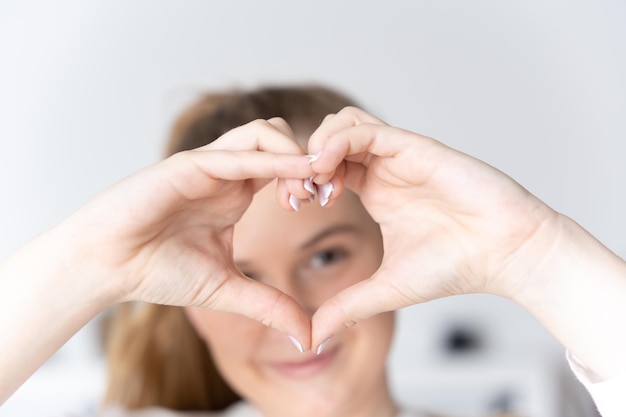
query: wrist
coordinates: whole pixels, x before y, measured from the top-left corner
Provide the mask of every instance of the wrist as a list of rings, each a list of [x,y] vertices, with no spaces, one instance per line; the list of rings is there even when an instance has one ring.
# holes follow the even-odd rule
[[[626,334],[621,331],[626,313],[626,263],[604,246],[574,221],[563,215],[557,215],[554,222],[542,231],[544,235],[534,248],[529,248],[517,262],[526,264],[525,274],[517,275],[517,285],[506,296],[525,308],[541,322],[567,349],[584,362],[596,373],[606,379],[626,367]]]
[[[557,212],[553,212],[545,216],[544,220],[539,223],[534,232],[515,252],[510,258],[506,266],[502,271],[497,282],[499,283],[499,290],[496,294],[510,299],[523,306],[531,306],[535,304],[541,304],[543,299],[548,296],[548,292],[556,285],[552,282],[559,277],[554,272],[565,267],[564,262],[570,261],[567,245],[567,235],[571,220]]]
[[[55,271],[54,282],[67,290],[70,297],[78,304],[83,304],[87,309],[99,312],[123,300],[119,287],[115,285],[115,280],[110,277],[100,265],[99,259],[106,254],[108,248],[100,247],[89,241],[89,230],[70,218],[39,237],[44,248],[54,247],[54,260],[50,261]]]

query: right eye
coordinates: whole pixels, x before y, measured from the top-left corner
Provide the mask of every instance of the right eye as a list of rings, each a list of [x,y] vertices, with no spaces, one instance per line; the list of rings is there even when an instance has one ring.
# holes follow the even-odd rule
[[[347,257],[347,253],[343,250],[338,248],[330,248],[332,249],[323,250],[315,254],[311,259],[309,263],[309,267],[314,270],[320,270],[318,269],[328,268],[342,261]]]

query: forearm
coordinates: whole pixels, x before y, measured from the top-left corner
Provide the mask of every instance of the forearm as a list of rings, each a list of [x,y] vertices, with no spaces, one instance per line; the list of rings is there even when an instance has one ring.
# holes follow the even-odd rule
[[[620,371],[626,370],[626,263],[569,218],[559,216],[555,230],[550,232],[553,236],[553,243],[547,246],[543,259],[535,253],[535,262],[539,265],[528,278],[539,291],[523,291],[511,297],[535,315],[565,346],[572,353],[603,379],[609,379]]]
[[[85,280],[81,280],[69,273],[65,262],[67,242],[57,230],[52,230],[31,241],[0,265],[0,371],[0,404],[4,401],[39,367],[74,334],[107,305],[107,301],[98,288]]]

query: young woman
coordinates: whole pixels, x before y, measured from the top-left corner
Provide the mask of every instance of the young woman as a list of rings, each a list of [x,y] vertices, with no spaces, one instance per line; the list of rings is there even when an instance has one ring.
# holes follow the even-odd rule
[[[301,354],[287,335],[241,315],[198,307],[182,308],[151,304],[139,307],[126,305],[113,323],[109,348],[110,378],[106,402],[132,408],[159,406],[181,410],[219,410],[243,397],[264,415],[304,416],[309,415],[393,415],[396,410],[387,388],[385,362],[393,331],[393,313],[384,313],[338,335],[318,357],[312,350]],[[287,211],[276,203],[275,186],[272,182],[260,189],[234,227],[232,246],[234,264],[248,278],[280,290],[295,300],[308,321],[318,307],[341,290],[373,275],[382,260],[382,242],[379,228],[353,193],[345,191],[340,199],[333,199],[332,192],[327,204],[310,203],[308,198],[316,194],[315,186],[307,178],[307,186],[299,180]],[[198,148],[251,121],[280,115],[291,127],[278,120],[270,121],[286,132],[288,138],[284,149],[303,154],[309,137],[325,116],[353,103],[333,91],[318,88],[294,87],[206,96],[186,111],[175,126],[168,145],[168,154]],[[318,201],[324,203],[324,188],[319,186]]]
[[[123,305],[112,324],[109,345],[111,376],[106,402],[109,413],[148,416],[170,415],[166,410],[206,410],[204,415],[257,416],[419,416],[396,407],[385,381],[385,360],[393,330],[393,309],[455,294],[485,292],[510,298],[538,317],[567,347],[574,371],[592,392],[605,417],[624,415],[620,397],[626,383],[626,335],[621,330],[626,312],[626,264],[568,218],[552,210],[504,174],[479,161],[425,137],[390,126],[355,107],[343,96],[323,88],[270,88],[264,90],[208,96],[189,109],[176,124],[168,152],[175,155],[116,184],[57,227],[28,244],[0,266],[0,331],[12,343],[2,345],[0,398],[4,399],[86,321],[107,307],[129,301],[145,301]]]

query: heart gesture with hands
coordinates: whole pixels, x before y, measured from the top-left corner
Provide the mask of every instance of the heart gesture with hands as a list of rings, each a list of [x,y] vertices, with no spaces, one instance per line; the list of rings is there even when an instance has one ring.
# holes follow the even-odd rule
[[[277,199],[285,209],[291,210],[288,200],[291,195],[304,199],[311,195],[302,187],[303,179],[314,174],[303,151],[294,141],[291,129],[281,118],[255,121],[234,129],[208,145],[194,150],[179,153],[126,179],[88,204],[71,220],[81,243],[73,246],[80,248],[67,263],[73,265],[73,272],[111,283],[114,302],[133,300],[177,306],[197,306],[242,314],[278,329],[308,344],[310,332],[310,319],[295,301],[278,290],[245,277],[236,268],[232,259],[232,243],[233,227],[248,207],[255,192],[277,177]],[[109,216],[110,210],[116,210],[116,216]]]
[[[329,181],[355,191],[372,217],[380,226],[383,238],[384,256],[379,270],[370,278],[343,291],[320,307],[313,318],[313,344],[319,344],[337,332],[375,314],[451,295],[482,292],[512,297],[527,285],[518,279],[524,265],[517,260],[521,252],[543,250],[546,244],[540,237],[544,225],[554,221],[556,213],[510,178],[488,165],[429,138],[390,126],[359,109],[350,107],[334,115],[329,115],[310,138],[309,153],[315,155],[312,165],[317,173],[314,180],[317,184]],[[335,192],[330,204],[340,196]],[[517,281],[509,279],[514,274]]]
[[[507,297],[528,310],[579,359],[603,378],[611,377],[626,364],[623,354],[625,339],[620,318],[626,317],[626,264],[572,220],[550,208],[508,176],[485,163],[430,138],[389,125],[353,106],[327,116],[308,139],[308,155],[300,146],[323,116],[334,107],[292,122],[298,137],[284,119],[256,120],[227,131],[208,145],[178,153],[111,186],[53,229],[35,238],[0,265],[0,333],[11,336],[0,361],[4,381],[0,385],[0,403],[89,320],[113,304],[131,301],[186,307],[186,318],[211,347],[218,364],[227,366],[235,381],[256,386],[246,393],[264,404],[266,385],[288,399],[285,389],[299,384],[265,383],[327,375],[326,383],[309,385],[320,391],[310,399],[337,398],[338,415],[346,415],[343,398],[354,404],[354,386],[380,381],[394,317],[382,313],[452,295],[484,293]],[[299,211],[301,202],[311,201],[316,193],[322,207],[309,206],[293,217],[277,209],[270,190],[258,191],[275,180],[278,205],[288,211]],[[376,356],[380,366],[362,379],[363,361]],[[304,356],[297,357],[286,337],[239,315],[249,318],[286,334]],[[198,128],[193,143],[206,143],[203,130]],[[390,399],[381,402],[390,416],[395,409]],[[344,378],[336,381],[334,369],[346,369]],[[343,330],[370,317],[368,321],[339,335]],[[346,189],[356,193],[340,200]],[[335,358],[341,358],[342,367],[334,368]],[[290,415],[285,411],[266,415]]]

